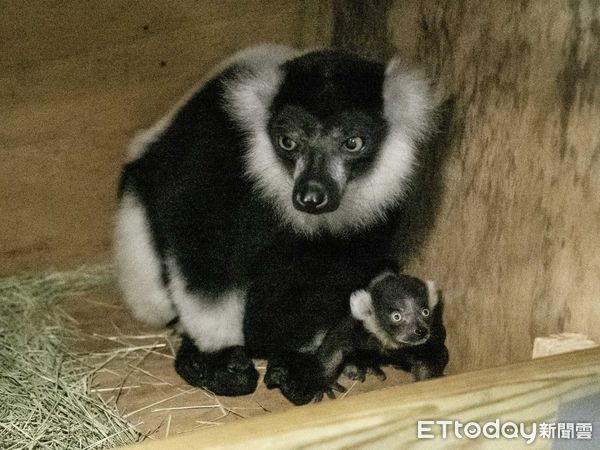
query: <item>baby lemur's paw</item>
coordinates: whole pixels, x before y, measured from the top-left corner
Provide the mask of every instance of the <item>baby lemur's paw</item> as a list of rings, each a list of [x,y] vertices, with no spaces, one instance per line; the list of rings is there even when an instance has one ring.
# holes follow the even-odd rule
[[[342,393],[347,392],[347,389],[342,385],[337,382],[333,382],[330,386],[325,388],[321,391],[316,393],[313,399],[314,402],[317,403],[321,401],[326,394],[329,399],[336,399],[335,392]]]

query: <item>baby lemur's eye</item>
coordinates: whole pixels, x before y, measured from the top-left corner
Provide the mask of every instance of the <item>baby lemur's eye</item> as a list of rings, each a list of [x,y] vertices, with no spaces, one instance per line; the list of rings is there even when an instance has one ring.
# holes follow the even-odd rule
[[[430,310],[426,308],[422,310],[422,315],[426,317],[430,315]]]
[[[398,322],[402,319],[402,315],[398,312],[396,311],[391,314],[391,316],[392,320]]]

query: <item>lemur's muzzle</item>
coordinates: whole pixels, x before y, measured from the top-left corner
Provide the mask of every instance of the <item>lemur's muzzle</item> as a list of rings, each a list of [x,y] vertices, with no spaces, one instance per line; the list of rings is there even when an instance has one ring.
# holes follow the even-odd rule
[[[306,183],[294,193],[294,206],[301,211],[313,214],[318,214],[325,211],[329,202],[329,197],[325,186],[321,183],[317,181],[311,180]]]
[[[334,211],[339,207],[345,184],[345,176],[338,170],[338,175],[334,177],[336,162],[332,160],[331,152],[314,150],[303,155],[297,163],[297,168],[294,179],[293,200],[294,207],[298,210],[307,213],[316,215]]]

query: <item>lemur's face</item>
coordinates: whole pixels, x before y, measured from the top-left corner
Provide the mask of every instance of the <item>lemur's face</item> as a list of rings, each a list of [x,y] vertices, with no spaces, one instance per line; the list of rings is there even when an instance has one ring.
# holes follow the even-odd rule
[[[276,153],[286,168],[293,184],[292,202],[295,208],[300,211],[312,214],[318,214],[335,211],[339,206],[348,182],[357,177],[364,175],[376,157],[382,141],[385,127],[373,117],[359,111],[346,111],[325,122],[301,107],[288,105],[273,116],[270,129],[271,140]]]
[[[345,235],[386,220],[389,213],[403,201],[414,178],[419,145],[432,129],[434,103],[428,83],[421,74],[406,67],[396,58],[384,64],[339,51],[323,50],[296,55],[292,52],[241,61],[223,83],[226,89],[224,107],[246,138],[243,169],[248,179],[259,194],[275,211],[279,220],[299,234],[315,236],[325,233]]]
[[[418,279],[404,275],[397,275],[390,273],[384,273],[373,280],[367,290],[355,292],[350,298],[352,315],[357,319],[362,321],[366,329],[371,333],[387,348],[394,348],[424,344],[431,336],[432,318],[432,313],[431,309],[437,300],[437,293],[433,287]]]
[[[339,207],[347,185],[351,180],[366,175],[376,159],[387,132],[387,126],[383,116],[382,85],[384,74],[384,66],[338,55],[324,54],[308,60],[299,59],[289,64],[287,75],[271,108],[271,118],[268,125],[271,142],[278,159],[285,167],[293,187],[291,200],[296,210],[315,215],[335,211]]]
[[[394,277],[389,278],[373,286],[372,293],[375,313],[382,329],[388,334],[390,338],[400,344],[409,345],[418,345],[427,341],[430,337],[431,321],[431,313],[428,303],[427,287],[422,283],[412,283],[407,280],[400,282]]]

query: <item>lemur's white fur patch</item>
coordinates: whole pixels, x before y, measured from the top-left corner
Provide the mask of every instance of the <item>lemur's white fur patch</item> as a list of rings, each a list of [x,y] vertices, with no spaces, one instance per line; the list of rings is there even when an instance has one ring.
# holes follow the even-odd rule
[[[244,346],[243,324],[246,296],[244,291],[239,289],[232,289],[221,294],[217,297],[212,297],[200,292],[192,292],[188,289],[186,281],[180,273],[175,262],[171,259],[168,264],[170,283],[170,295],[179,315],[179,323],[184,332],[191,338],[199,350],[206,352],[214,352],[232,346]]]
[[[163,326],[176,317],[176,312],[169,297],[161,277],[161,264],[153,243],[144,207],[138,201],[133,193],[126,192],[121,200],[116,222],[115,243],[115,255],[118,268],[118,280],[126,302],[136,318],[150,324]]]
[[[365,329],[378,339],[384,348],[389,349],[396,349],[400,347],[400,344],[392,339],[380,326],[374,311],[371,294],[365,290],[359,290],[352,293],[350,297],[350,301],[351,313],[354,318],[362,322]],[[385,274],[381,276],[387,276],[390,274]]]
[[[387,66],[383,88],[384,115],[389,124],[389,132],[374,166],[367,175],[349,182],[338,209],[332,212],[319,215],[304,213],[295,209],[292,201],[293,181],[277,158],[268,135],[267,125],[271,103],[278,90],[284,75],[279,66],[287,59],[299,55],[291,50],[287,56],[283,51],[281,59],[263,60],[259,65],[247,60],[248,71],[228,82],[228,90],[226,102],[228,110],[247,133],[249,148],[246,158],[246,173],[256,184],[261,194],[273,204],[281,219],[300,233],[308,235],[317,234],[325,230],[338,234],[343,234],[351,230],[368,226],[385,217],[388,208],[401,201],[409,186],[409,180],[416,163],[416,146],[418,141],[430,128],[434,105],[426,80],[418,73],[407,69],[395,58]]]
[[[435,284],[434,281],[430,280],[426,280],[425,284],[426,283],[428,295],[428,305],[430,310],[433,311],[439,302],[439,293]]]
[[[356,319],[360,321],[364,321],[368,317],[374,313],[373,308],[371,295],[368,291],[364,290],[359,290],[352,293],[350,297],[350,304],[352,316]]]

